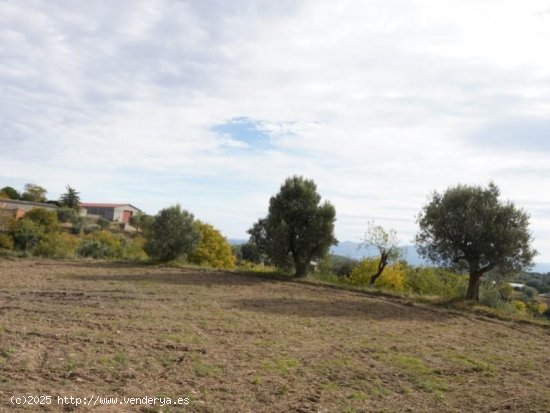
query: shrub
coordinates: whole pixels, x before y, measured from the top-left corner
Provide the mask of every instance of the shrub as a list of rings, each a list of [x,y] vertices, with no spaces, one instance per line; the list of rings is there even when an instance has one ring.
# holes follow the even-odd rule
[[[513,300],[512,303],[515,308],[519,313],[524,314],[527,312],[527,306],[523,301],[517,300]]]
[[[236,267],[235,262],[235,258],[232,253],[230,245],[220,232],[211,225],[198,221],[194,224],[200,236],[197,247],[187,256],[190,263],[223,269],[233,269]]]
[[[25,219],[30,220],[41,226],[46,233],[55,232],[59,231],[59,224],[56,212],[47,210],[43,208],[33,208],[25,214]]]
[[[100,217],[96,222],[96,223],[99,227],[100,228],[104,230],[105,229],[109,228],[109,227],[111,224],[112,223],[108,220],[102,217]]]
[[[386,268],[382,274],[376,281],[375,286],[378,287],[398,291],[403,291],[406,283],[406,275],[405,266],[401,263],[396,263],[386,267]],[[378,260],[369,258],[366,258],[354,267],[351,273],[349,282],[353,285],[369,286],[371,276],[377,271]]]
[[[102,229],[97,225],[90,225],[83,228],[84,235],[85,234],[86,235],[96,232],[100,231]]]
[[[97,240],[83,239],[80,244],[78,250],[78,254],[83,257],[87,257],[97,259],[104,259],[112,257],[112,252],[108,246],[104,244]]]
[[[7,234],[0,234],[0,248],[11,250],[14,248],[14,243],[12,237]]]
[[[481,304],[495,309],[500,307],[504,302],[499,286],[491,283],[482,283],[480,291],[480,300],[479,300]]]
[[[182,209],[179,204],[162,210],[157,214],[151,227],[147,232],[147,240],[145,246],[146,252],[152,257],[161,261],[169,261],[183,255],[186,255],[193,251],[199,241],[200,235],[194,224],[194,218],[192,214]]]
[[[407,274],[406,288],[412,292],[421,295],[430,295],[451,298],[459,297],[465,294],[467,286],[467,277],[444,269],[429,267],[422,267],[414,268],[408,267]]]
[[[38,244],[34,252],[35,255],[52,258],[70,258],[75,256],[79,241],[78,237],[65,233],[49,233],[51,234],[46,234]]]
[[[61,208],[60,208],[56,211],[57,215],[58,221],[64,223],[70,222],[73,223],[78,220],[79,216],[78,212],[75,209],[67,207],[63,207]]]
[[[135,261],[144,260],[148,258],[147,254],[144,250],[145,240],[143,237],[136,237],[136,238],[123,242],[122,254],[122,258]]]
[[[78,254],[85,257],[89,257],[98,259],[101,258],[121,258],[123,254],[122,247],[122,238],[105,230],[101,230],[87,235],[82,240],[78,249]]]
[[[45,236],[43,226],[27,218],[20,219],[14,226],[12,234],[14,245],[17,249],[28,251],[32,250],[40,241]]]

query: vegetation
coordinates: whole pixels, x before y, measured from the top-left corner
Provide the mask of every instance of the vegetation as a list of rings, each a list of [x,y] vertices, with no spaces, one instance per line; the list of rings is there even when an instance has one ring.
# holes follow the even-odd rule
[[[396,232],[393,230],[386,231],[383,227],[375,225],[372,221],[368,224],[368,228],[363,238],[362,246],[367,248],[372,247],[376,249],[380,256],[377,265],[372,269],[369,284],[372,287],[383,272],[387,265],[398,260],[402,254],[401,250],[398,246],[399,243]]]
[[[530,218],[527,213],[510,202],[503,203],[499,199],[500,191],[492,182],[487,188],[459,185],[448,189],[444,194],[434,193],[431,200],[423,209],[418,218],[420,230],[416,238],[417,245],[421,255],[446,266],[453,266],[460,269],[467,269],[469,273],[469,281],[466,298],[478,301],[480,284],[482,276],[490,271],[506,274],[519,271],[531,265],[536,252],[531,247],[532,238],[528,227]]]
[[[43,208],[34,208],[25,214],[24,220],[29,220],[34,222],[40,226],[45,233],[50,233],[59,231],[59,223],[56,212],[47,210]]]
[[[17,190],[10,186],[6,186],[0,189],[0,199],[5,198],[9,199],[18,200],[22,197],[21,196]]]
[[[68,185],[67,184],[65,193],[61,195],[59,202],[62,206],[74,209],[76,211],[80,211],[80,198],[79,193],[75,189]]]
[[[323,258],[327,253],[330,246],[337,243],[334,233],[335,211],[334,207],[328,202],[321,203],[321,198],[317,191],[315,183],[302,177],[295,176],[287,179],[281,187],[279,193],[271,198],[267,217],[259,220],[249,231],[250,241],[258,246],[260,251],[266,254],[278,268],[285,269],[293,269],[295,276],[300,277],[305,276],[310,270],[311,260]]]
[[[147,241],[145,245],[146,252],[152,257],[160,261],[168,261],[173,260],[181,256],[185,256],[192,252],[197,245],[200,239],[200,235],[195,225],[194,218],[192,214],[187,211],[182,209],[179,204],[162,210],[155,216],[155,218],[150,230],[147,235]]]
[[[400,263],[396,263],[389,265],[386,271],[382,273],[380,269],[381,264],[381,260],[379,259],[366,258],[355,266],[351,272],[349,280],[350,284],[355,285],[360,285],[374,287],[374,286],[395,291],[404,291],[406,283],[406,264]],[[384,263],[384,269],[386,266]],[[372,275],[374,272],[375,276]]]
[[[195,226],[199,233],[200,239],[197,245],[193,251],[188,254],[188,261],[191,263],[208,267],[224,269],[234,269],[237,265],[230,246],[225,238],[220,232],[211,225],[200,221],[196,221]]]
[[[142,213],[138,213],[131,216],[130,219],[129,224],[137,230],[137,232],[141,233],[145,232],[152,227],[155,218],[150,215]]]
[[[34,202],[38,202],[42,203],[47,201],[46,195],[48,190],[36,184],[29,183],[25,185],[25,189],[21,196],[22,200]]]

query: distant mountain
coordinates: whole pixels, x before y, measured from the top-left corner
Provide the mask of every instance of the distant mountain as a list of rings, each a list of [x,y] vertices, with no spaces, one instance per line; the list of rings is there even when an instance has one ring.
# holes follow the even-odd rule
[[[365,257],[377,256],[378,252],[375,248],[365,248],[360,246],[360,243],[349,241],[342,241],[336,246],[331,247],[330,253],[344,256],[355,259],[361,259]],[[404,259],[410,264],[414,266],[425,264],[425,262],[418,254],[414,246],[409,245],[402,247],[404,251]]]
[[[331,247],[330,252],[332,254],[338,255],[358,260],[368,256],[368,257],[377,256],[377,250],[373,248],[365,249],[367,248],[360,248],[360,243],[349,241],[341,241],[338,245]],[[404,258],[409,264],[415,266],[425,265],[428,263],[419,256],[416,250],[416,247],[412,245],[402,246],[404,250]],[[538,263],[529,271],[541,273],[550,273],[550,263]],[[239,245],[247,242],[249,240],[243,239],[228,239],[228,242],[233,245]]]

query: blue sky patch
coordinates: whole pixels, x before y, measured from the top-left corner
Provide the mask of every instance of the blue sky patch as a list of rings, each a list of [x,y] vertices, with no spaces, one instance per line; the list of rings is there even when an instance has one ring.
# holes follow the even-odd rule
[[[239,118],[234,118],[223,124],[212,127],[213,131],[219,134],[227,137],[234,141],[240,142],[246,144],[247,148],[254,150],[265,150],[272,147],[270,136],[266,129],[258,122],[245,117],[237,117]]]

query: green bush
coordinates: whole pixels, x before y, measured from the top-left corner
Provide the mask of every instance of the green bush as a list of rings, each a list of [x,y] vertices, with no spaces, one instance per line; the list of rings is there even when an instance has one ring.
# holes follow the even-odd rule
[[[45,232],[43,226],[27,218],[21,219],[14,225],[12,235],[15,248],[26,251],[30,251],[35,248],[44,236]]]
[[[194,250],[199,241],[200,235],[194,223],[194,218],[192,214],[182,209],[179,204],[162,210],[157,214],[151,227],[147,232],[147,241],[145,245],[145,250],[151,257],[160,261],[169,261],[188,254]]]
[[[51,258],[71,258],[75,256],[79,240],[77,237],[66,233],[51,233],[45,235],[38,244],[34,251],[34,254],[39,256]]]
[[[2,234],[4,233],[0,234],[0,248],[11,250],[15,247],[14,246],[13,238],[7,234]]]
[[[103,258],[103,259],[110,258],[122,258],[123,254],[122,236],[116,235],[104,230],[101,230],[87,235],[82,240],[78,249],[78,254],[85,257],[89,257],[98,259]]]
[[[111,258],[113,255],[111,250],[108,245],[104,244],[97,240],[85,239],[81,241],[81,242],[78,248],[78,254],[83,257],[87,257],[97,259],[102,259]]]
[[[107,229],[111,225],[111,221],[108,220],[102,217],[101,217],[97,220],[96,224],[102,229]]]
[[[418,268],[407,267],[407,274],[406,289],[418,295],[437,296],[448,298],[463,297],[467,288],[467,276],[461,275],[444,269],[429,267],[416,267]]]
[[[24,219],[33,221],[34,222],[42,227],[45,233],[55,232],[59,231],[59,223],[56,212],[47,210],[43,208],[33,208],[25,214]]]
[[[503,305],[504,301],[499,286],[489,282],[490,283],[482,283],[480,290],[480,301],[479,299],[480,304],[493,308],[497,309]]]
[[[92,233],[100,231],[102,229],[97,225],[89,225],[83,228],[83,232],[85,235],[92,234]]]
[[[136,261],[144,260],[148,258],[148,257],[144,249],[145,239],[141,237],[136,237],[136,238],[123,242],[122,253],[122,258],[127,260]]]
[[[61,208],[60,208],[56,211],[58,219],[59,222],[66,223],[68,222],[73,223],[78,220],[79,216],[78,212],[75,209],[67,207],[63,207]]]

